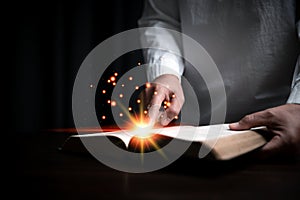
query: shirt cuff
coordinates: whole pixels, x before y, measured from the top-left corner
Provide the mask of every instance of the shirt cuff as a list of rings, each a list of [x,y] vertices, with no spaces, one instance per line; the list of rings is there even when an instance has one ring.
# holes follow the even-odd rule
[[[155,80],[158,77],[165,74],[169,74],[177,76],[180,81],[181,81],[181,76],[183,73],[183,64],[181,59],[174,55],[170,53],[165,53],[162,55],[158,57],[160,58],[154,58],[155,62],[151,62],[148,66],[147,71],[147,77],[149,82],[151,82]]]
[[[300,82],[297,83],[299,84],[296,84],[293,88],[287,101],[287,103],[291,103],[300,104]]]

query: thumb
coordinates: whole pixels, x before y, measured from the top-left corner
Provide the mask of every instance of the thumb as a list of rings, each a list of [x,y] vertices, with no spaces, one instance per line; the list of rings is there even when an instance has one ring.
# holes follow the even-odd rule
[[[262,111],[260,112],[255,113],[248,115],[247,115],[240,120],[239,122],[229,124],[229,128],[233,130],[244,130],[249,129],[254,127],[263,126],[267,126],[270,122],[270,118],[267,117],[267,113],[266,111]]]

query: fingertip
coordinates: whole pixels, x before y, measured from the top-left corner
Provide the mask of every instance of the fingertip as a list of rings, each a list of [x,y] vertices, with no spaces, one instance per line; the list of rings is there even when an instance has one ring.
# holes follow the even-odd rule
[[[241,129],[239,122],[237,122],[229,124],[229,128],[233,130],[237,130]]]

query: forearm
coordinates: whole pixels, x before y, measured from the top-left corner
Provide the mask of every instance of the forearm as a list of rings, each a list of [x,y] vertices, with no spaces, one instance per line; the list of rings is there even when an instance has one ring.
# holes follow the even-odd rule
[[[155,48],[144,50],[144,56],[146,61],[148,65],[147,68],[147,76],[149,81],[153,81],[153,80],[161,75],[166,74],[171,74],[175,75],[180,79],[181,76],[184,70],[184,66],[181,57],[181,40],[173,36],[168,29],[171,29],[176,31],[180,31],[180,25],[177,2],[173,0],[169,2],[165,1],[160,1],[150,0],[145,2],[145,8],[142,16],[138,23],[140,27],[150,27],[167,28],[165,29],[145,29],[141,34],[141,39],[142,43],[150,44]],[[180,53],[180,55],[176,55],[169,49],[172,49]]]

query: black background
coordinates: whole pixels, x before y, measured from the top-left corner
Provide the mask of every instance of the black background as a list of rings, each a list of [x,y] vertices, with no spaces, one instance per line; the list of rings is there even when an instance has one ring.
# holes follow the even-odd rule
[[[10,13],[5,17],[9,22],[9,33],[13,38],[13,42],[15,42],[15,48],[13,61],[16,67],[13,75],[16,81],[14,85],[12,99],[13,106],[12,115],[13,128],[15,132],[32,133],[47,129],[64,128],[74,127],[72,116],[72,89],[76,74],[81,64],[90,51],[101,42],[117,33],[133,28],[137,28],[137,21],[141,16],[143,8],[143,1],[139,0],[124,1],[120,0],[101,1],[95,0],[87,0],[83,1],[27,1],[11,2],[9,6],[3,6]],[[120,61],[124,65],[117,65],[115,70],[121,73],[128,70],[121,66],[130,66],[143,58],[137,52]]]

